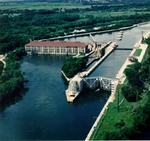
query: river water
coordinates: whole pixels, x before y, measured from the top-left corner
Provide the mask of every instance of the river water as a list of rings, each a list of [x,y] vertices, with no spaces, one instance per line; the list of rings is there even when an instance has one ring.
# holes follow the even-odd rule
[[[96,119],[96,118],[106,102],[110,94],[111,93],[103,91],[97,92],[88,92],[84,93],[77,98],[74,103],[67,103],[65,93],[66,88],[67,90],[67,84],[63,77],[61,73],[61,68],[65,60],[65,56],[51,55],[36,55],[30,56],[30,55],[25,57],[21,62],[21,68],[25,73],[25,75],[30,82],[26,86],[30,89],[24,96],[21,100],[5,108],[0,114],[0,140],[57,140],[61,139],[70,140],[84,140]],[[115,50],[90,76],[101,76],[105,77],[114,78],[130,52],[129,50],[124,51],[120,50]],[[149,24],[131,29],[124,32],[122,41],[117,41],[120,48],[133,47],[136,42],[140,39],[142,35],[142,30],[145,35],[149,30],[150,24]],[[116,41],[116,39],[118,32],[106,34],[99,34],[93,35],[96,41],[108,42],[109,41]],[[82,41],[86,43],[91,43],[89,37],[85,36],[84,37],[80,37],[65,39],[65,41]]]

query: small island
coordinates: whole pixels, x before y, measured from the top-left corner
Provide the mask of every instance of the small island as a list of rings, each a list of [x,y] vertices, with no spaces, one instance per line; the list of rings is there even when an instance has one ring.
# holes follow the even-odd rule
[[[66,60],[63,66],[62,67],[62,71],[65,73],[66,77],[70,78],[74,77],[77,73],[82,71],[82,70],[86,68],[87,60],[88,59],[82,58],[77,58],[70,56],[69,55],[66,59]]]

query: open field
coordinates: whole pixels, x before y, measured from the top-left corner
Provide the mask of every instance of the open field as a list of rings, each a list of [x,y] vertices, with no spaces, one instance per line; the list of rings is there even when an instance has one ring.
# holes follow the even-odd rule
[[[90,8],[90,6],[86,6],[79,3],[74,3],[76,4],[70,3],[57,3],[41,2],[23,2],[19,3],[0,3],[0,8],[1,10],[14,9],[18,9],[22,10],[27,9],[29,10],[34,9],[47,9],[51,10],[57,8],[67,9],[80,8]]]
[[[128,16],[133,15],[138,13],[139,14],[150,14],[150,10],[148,13],[148,11],[144,12],[140,11],[138,12],[127,10],[128,11],[123,11],[111,12],[105,11],[107,12],[95,11],[88,11],[85,13],[79,13],[81,17],[82,16],[85,17],[87,15],[93,15],[95,17],[102,17],[117,16]]]
[[[104,135],[105,132],[110,131],[111,128],[111,131],[119,131],[119,128],[117,128],[116,129],[115,124],[118,122],[122,120],[126,123],[124,124],[130,127],[132,126],[133,120],[132,115],[133,117],[134,112],[133,111],[132,112],[133,108],[138,104],[134,102],[130,102],[130,103],[125,100],[124,101],[122,100],[124,99],[121,93],[120,92],[121,84],[117,89],[114,102],[109,104],[108,109],[108,110],[105,115],[103,119],[103,123],[100,119],[99,123],[100,129],[98,130],[99,129],[94,130],[97,132],[95,133],[91,136],[91,139],[96,139],[100,140],[103,139]],[[121,101],[123,101],[122,104],[119,107],[119,112],[117,108],[118,104],[118,94],[119,96],[119,103],[121,103]]]
[[[123,120],[125,124],[125,126],[130,127],[132,127],[133,123],[133,118],[134,114],[137,114],[134,111],[138,105],[140,105],[144,102],[146,94],[142,96],[142,100],[137,102],[128,102],[125,100],[120,92],[121,84],[117,89],[115,97],[115,100],[111,103],[109,104],[108,109],[104,115],[104,117],[99,121],[98,126],[95,130],[95,131],[92,135],[90,139],[93,140],[103,140],[106,132],[110,132],[110,128],[111,130],[111,132],[118,132],[120,130],[119,127],[116,127],[116,124]],[[119,107],[119,111],[117,108],[118,104],[118,94],[119,96],[119,103],[121,103]]]
[[[142,49],[137,49],[133,55],[136,56],[140,56],[140,55],[142,51]]]

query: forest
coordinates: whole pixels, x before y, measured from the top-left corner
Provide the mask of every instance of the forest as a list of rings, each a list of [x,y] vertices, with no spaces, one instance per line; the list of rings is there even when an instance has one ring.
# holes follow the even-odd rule
[[[20,71],[20,64],[19,60],[23,57],[22,56],[26,54],[26,53],[23,48],[18,48],[14,51],[16,52],[8,52],[5,58],[6,66],[4,69],[4,65],[1,61],[0,66],[0,70],[1,74],[0,79],[0,111],[3,111],[4,108],[16,102],[19,99],[23,97],[28,88],[25,88],[24,85],[29,81],[24,77],[24,73]]]
[[[87,60],[83,58],[73,58],[72,56],[68,56],[68,58],[67,56],[64,64],[62,67],[62,70],[68,78],[73,78],[77,73],[82,72],[83,69],[86,69]]]
[[[69,9],[61,8],[57,8],[49,10],[45,9],[35,9],[31,10],[25,9],[26,10],[18,9],[8,9],[0,10],[0,48],[0,53],[3,53],[11,51],[18,47],[22,47],[31,40],[35,40],[54,37],[67,35],[72,34],[75,29],[78,30],[85,29],[87,32],[94,31],[93,27],[99,27],[99,31],[110,29],[114,29],[122,27],[129,26],[143,22],[150,21],[150,4],[144,5],[146,4],[141,4],[129,5],[125,4],[121,6],[119,5],[108,5],[110,6],[102,5],[96,5],[98,6],[91,5],[91,8],[79,9],[80,8]]]

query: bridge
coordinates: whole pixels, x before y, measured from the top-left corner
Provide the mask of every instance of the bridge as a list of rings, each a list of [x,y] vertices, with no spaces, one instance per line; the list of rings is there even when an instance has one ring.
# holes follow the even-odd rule
[[[115,79],[108,78],[102,77],[83,77],[79,75],[81,74],[77,74],[69,83],[68,90],[67,88],[66,93],[67,101],[69,102],[73,102],[78,95],[83,91],[92,90],[97,90],[102,89],[108,91],[112,91],[114,87],[114,81]]]

